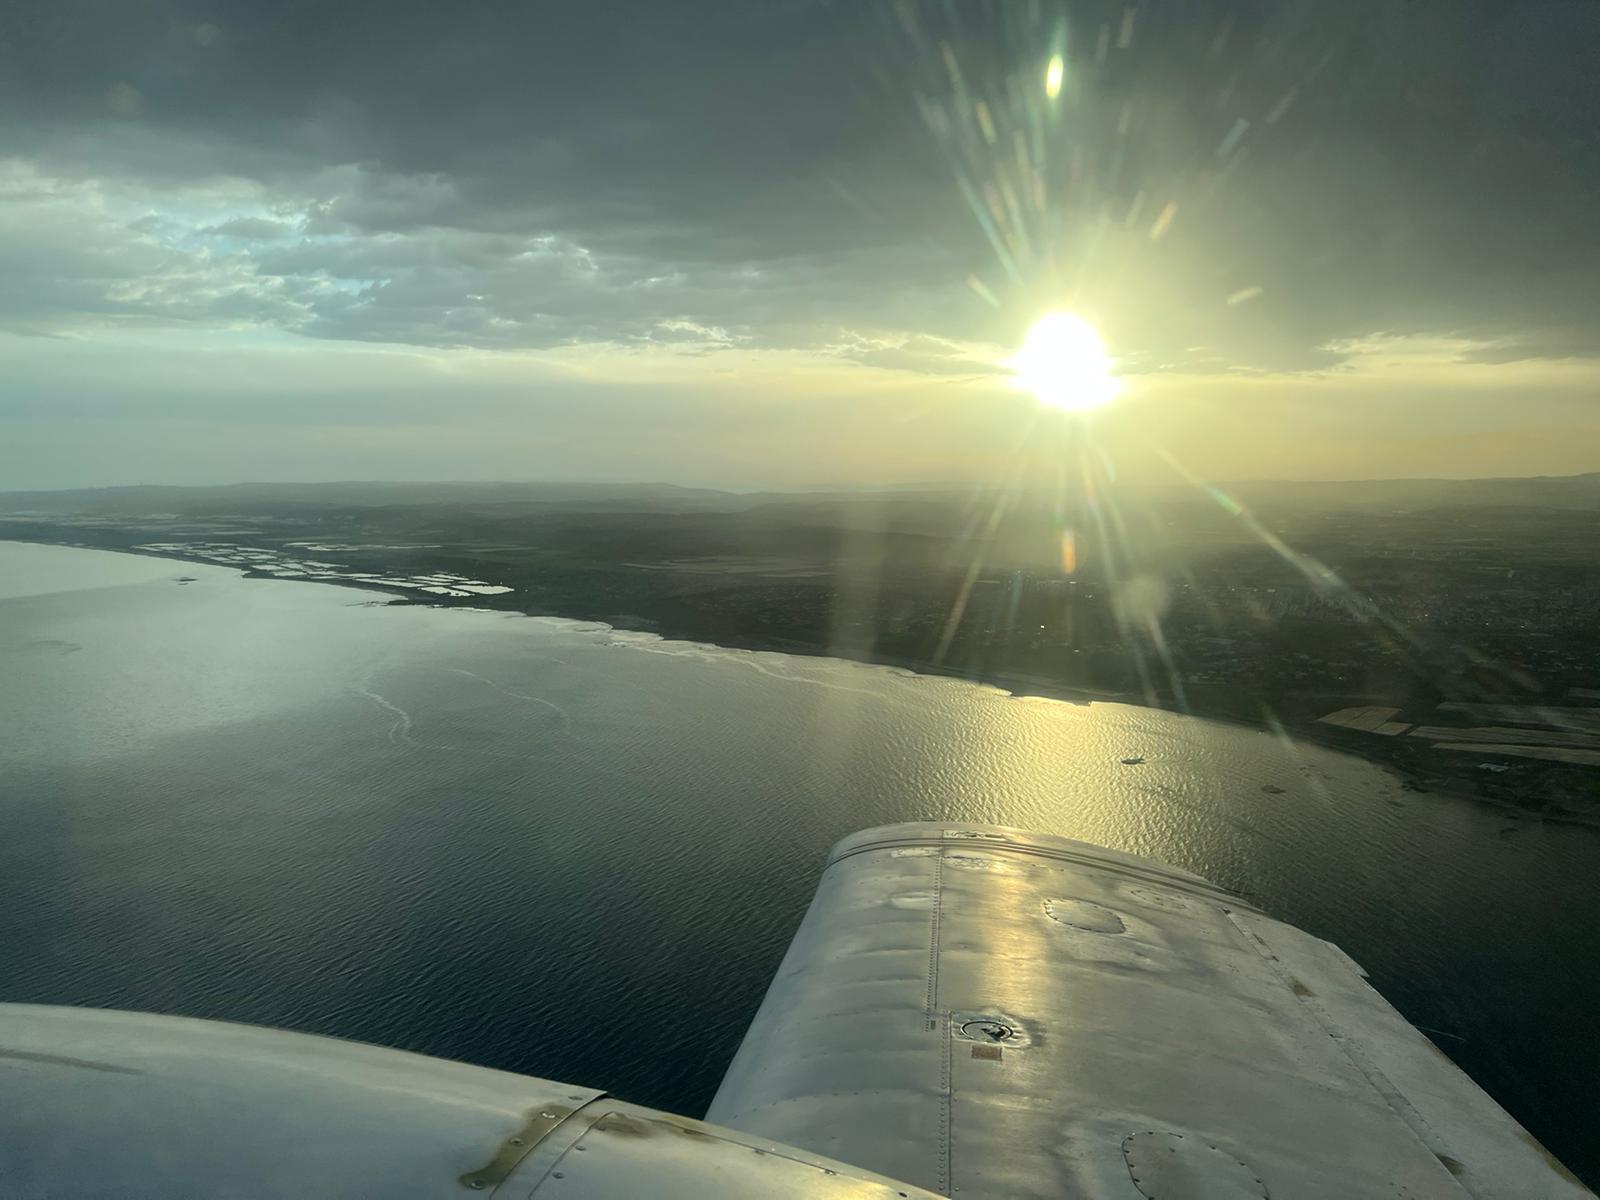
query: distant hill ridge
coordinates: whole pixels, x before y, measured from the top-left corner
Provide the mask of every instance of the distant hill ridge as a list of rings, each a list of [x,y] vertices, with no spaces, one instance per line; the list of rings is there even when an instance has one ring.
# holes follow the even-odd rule
[[[240,513],[293,506],[370,508],[420,505],[545,507],[605,511],[651,510],[673,512],[741,511],[764,506],[794,504],[815,505],[868,500],[881,503],[959,497],[983,490],[975,485],[923,483],[904,487],[745,493],[660,483],[335,481],[314,483],[251,482],[225,485],[136,485],[99,488],[0,492],[0,511],[102,514],[171,512],[176,513]],[[1575,475],[1519,478],[1322,481],[1239,481],[1218,485],[1246,504],[1307,504],[1330,508],[1424,508],[1465,506],[1600,508],[1600,471]],[[1188,484],[1133,488],[1160,502],[1181,502],[1198,494]]]
[[[317,483],[254,482],[224,485],[134,485],[102,488],[0,492],[0,510],[70,512],[197,512],[240,511],[289,505],[384,507],[426,504],[471,505],[525,504],[598,507],[646,506],[653,509],[716,510],[737,499],[732,493],[651,483],[454,482],[338,481]]]

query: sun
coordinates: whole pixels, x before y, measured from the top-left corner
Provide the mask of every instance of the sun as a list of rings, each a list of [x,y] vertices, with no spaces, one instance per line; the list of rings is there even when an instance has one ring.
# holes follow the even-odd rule
[[[1102,338],[1084,319],[1070,313],[1056,312],[1044,315],[1033,324],[1017,354],[1003,364],[1012,371],[1018,385],[1033,393],[1043,405],[1071,411],[1089,411],[1109,403],[1120,391],[1120,382],[1111,372],[1112,362]]]

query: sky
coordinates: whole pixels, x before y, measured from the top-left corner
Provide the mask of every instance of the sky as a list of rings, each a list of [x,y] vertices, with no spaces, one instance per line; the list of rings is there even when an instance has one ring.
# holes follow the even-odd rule
[[[1172,461],[1213,479],[1531,475],[1600,470],[1600,85],[1600,7],[1591,0],[990,0],[712,0],[538,4],[517,0],[12,0],[0,7],[0,489],[280,479],[595,479],[773,489],[996,477],[1041,437],[1087,442],[1133,477]],[[1041,314],[1065,311],[1097,328],[1115,364],[1118,399],[1088,416],[1043,411],[1006,365]]]

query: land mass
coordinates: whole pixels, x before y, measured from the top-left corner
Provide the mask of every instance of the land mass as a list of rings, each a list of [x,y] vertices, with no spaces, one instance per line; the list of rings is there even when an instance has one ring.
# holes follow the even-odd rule
[[[240,566],[254,574],[370,586],[420,602],[573,617],[725,646],[838,656],[960,676],[1022,692],[1128,701],[1265,726],[1360,754],[1401,771],[1414,787],[1471,795],[1551,819],[1596,819],[1600,802],[1600,475],[1517,480],[1258,483],[1218,488],[924,489],[751,495],[657,485],[340,483],[138,488],[0,494],[0,537],[100,547]]]

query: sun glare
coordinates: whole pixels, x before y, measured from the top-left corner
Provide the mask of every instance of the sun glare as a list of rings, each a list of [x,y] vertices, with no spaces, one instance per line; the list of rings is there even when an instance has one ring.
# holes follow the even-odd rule
[[[1116,396],[1121,384],[1111,373],[1112,362],[1102,339],[1092,326],[1076,315],[1058,312],[1045,315],[1034,323],[1018,353],[1004,364],[1014,373],[1018,385],[1033,393],[1046,406],[1075,411],[1084,411],[1101,407]]]

